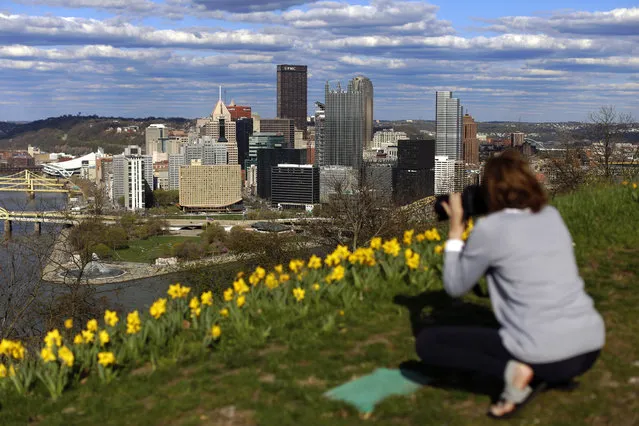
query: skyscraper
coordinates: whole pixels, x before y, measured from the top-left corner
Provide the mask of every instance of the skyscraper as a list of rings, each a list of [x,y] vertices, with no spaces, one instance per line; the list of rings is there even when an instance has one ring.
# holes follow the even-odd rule
[[[359,169],[362,163],[363,151],[365,140],[365,98],[363,92],[355,89],[355,82],[351,79],[345,92],[339,82],[335,88],[331,88],[327,81],[325,88],[325,129],[323,145],[321,149],[320,166],[347,166]]]
[[[479,165],[479,141],[477,137],[477,124],[469,114],[465,114],[463,117],[463,160],[465,164],[475,165]]]
[[[314,163],[317,165],[325,164],[323,162],[323,151],[325,135],[325,105],[320,102],[315,102],[316,108],[314,117],[314,121],[315,129],[314,127],[315,143],[315,159]]]
[[[253,119],[249,117],[239,117],[236,122],[236,136],[238,152],[238,157],[239,163],[244,170],[245,165],[245,161],[247,157],[249,148],[249,139],[253,132]]]
[[[130,210],[137,210],[146,208],[153,189],[153,164],[151,155],[141,155],[141,149],[136,146],[128,146],[122,155],[117,155],[113,157],[113,199],[116,203],[123,202],[123,206]]]
[[[438,91],[436,94],[436,155],[441,156],[446,156],[451,160],[462,160],[463,147],[462,146],[462,107],[458,98],[453,98],[451,91]]]
[[[307,128],[307,66],[303,65],[277,65],[277,117],[293,119],[297,129],[306,132]]]
[[[353,79],[353,89],[362,93],[364,105],[364,112],[363,110],[365,124],[364,125],[364,148],[366,149],[370,148],[373,137],[373,120],[374,106],[373,101],[374,93],[372,81],[364,76],[358,76]]]

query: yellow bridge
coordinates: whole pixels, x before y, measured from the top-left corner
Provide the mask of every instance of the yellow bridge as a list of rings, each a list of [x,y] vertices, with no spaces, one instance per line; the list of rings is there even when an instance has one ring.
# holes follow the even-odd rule
[[[9,192],[24,192],[28,193],[30,197],[34,197],[36,193],[64,193],[68,194],[77,193],[82,193],[81,189],[66,179],[62,182],[57,179],[50,178],[39,175],[28,170],[23,171],[12,175],[0,177],[0,192],[8,191]]]

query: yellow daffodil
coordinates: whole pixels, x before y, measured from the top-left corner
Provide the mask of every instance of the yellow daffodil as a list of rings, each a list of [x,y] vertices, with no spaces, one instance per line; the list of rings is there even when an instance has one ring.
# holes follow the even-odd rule
[[[312,289],[315,291],[319,291],[320,289],[320,285],[318,283],[314,283],[312,286]]]
[[[82,336],[84,343],[93,343],[95,339],[95,333],[89,330],[82,330]]]
[[[637,183],[633,183],[632,186],[633,189],[637,189],[638,188],[638,184]]]
[[[97,332],[98,328],[98,322],[96,319],[92,319],[87,322],[87,330],[93,332]]]
[[[330,274],[325,279],[327,283],[331,283],[335,281],[338,281],[344,278],[345,273],[345,269],[343,266],[339,265],[332,269],[332,270]]]
[[[227,288],[229,289],[225,290],[223,294],[224,300],[225,301],[227,302],[233,300],[233,294],[234,292],[232,288]]]
[[[58,358],[68,367],[72,367],[74,362],[74,355],[72,351],[67,347],[66,346],[62,346],[58,351]]]
[[[278,287],[279,286],[279,282],[275,275],[276,274],[270,273],[266,276],[265,282],[266,286],[271,290]]]
[[[281,274],[279,278],[279,282],[282,283],[283,283],[290,280],[290,275],[288,274]]]
[[[620,183],[625,186],[628,185],[629,182],[625,180]]]
[[[339,313],[340,316],[344,316],[345,314],[344,310],[340,310]]]
[[[289,262],[289,269],[292,273],[297,274],[301,271],[305,264],[306,263],[302,260],[298,259],[294,259]]]
[[[329,254],[325,259],[325,264],[330,267],[330,266],[334,266],[339,265],[339,264],[341,261],[340,257],[337,255],[333,254]]]
[[[435,246],[434,251],[435,253],[439,255],[442,254],[444,247],[443,249],[443,245],[440,244],[440,245]]]
[[[114,327],[119,321],[118,314],[114,311],[106,310],[104,315],[104,319],[105,323],[106,324],[111,327]]]
[[[239,271],[236,275],[236,279],[238,279],[244,277],[244,275],[245,275],[243,271]]]
[[[191,311],[191,316],[193,317],[197,317],[201,314],[201,310],[199,300],[197,297],[193,297],[189,303],[189,307]]]
[[[64,327],[67,329],[72,329],[73,327],[73,319],[69,318],[64,321]]]
[[[369,246],[371,249],[376,250],[380,249],[382,246],[382,238],[380,237],[375,237],[371,239]]]
[[[45,363],[52,362],[56,361],[56,357],[52,349],[48,347],[44,347],[41,351],[40,356]]]
[[[173,299],[185,298],[188,294],[190,292],[190,288],[185,286],[183,286],[179,283],[175,283],[177,284],[170,285],[167,294]]]
[[[258,279],[259,277],[260,281],[262,279],[266,276],[266,270],[260,266],[258,266],[255,270],[254,272]]]
[[[383,246],[382,246],[385,253],[393,256],[396,257],[398,256],[401,249],[401,247],[399,243],[396,238],[391,239],[393,240],[389,240],[385,242],[384,242]]]
[[[8,375],[8,371],[6,367],[3,363],[0,363],[0,378],[6,378]]]
[[[299,287],[293,289],[293,294],[295,298],[298,302],[300,302],[304,299],[305,295],[305,290]]]
[[[0,342],[0,355],[4,355],[12,358],[17,360],[21,360],[24,358],[26,350],[21,341],[15,341],[4,339]]]
[[[97,354],[98,358],[98,363],[103,366],[106,367],[115,363],[116,361],[114,354],[111,352],[100,352]]]
[[[283,271],[283,266],[280,264],[279,264],[275,266],[274,269],[278,274],[281,274]]]
[[[105,344],[109,343],[110,339],[110,337],[107,331],[105,330],[101,330],[99,333],[99,340],[100,346],[104,346]]]
[[[241,308],[244,304],[245,304],[246,300],[245,296],[239,296],[236,301],[237,306]]]
[[[431,229],[424,232],[424,234],[425,238],[429,241],[441,241],[441,236],[440,236],[438,231],[435,227]]]
[[[223,317],[228,317],[229,313],[229,310],[226,308],[224,308],[220,310],[220,315]]]
[[[48,332],[44,339],[45,344],[48,348],[52,348],[54,345],[58,347],[62,345],[62,337],[57,329],[55,329]]]
[[[139,314],[137,310],[135,310],[127,315],[127,328],[126,333],[129,334],[134,334],[138,333],[141,329],[141,322]]]
[[[250,289],[246,284],[245,280],[242,278],[238,278],[233,284],[234,291],[239,295],[241,295],[250,291]]]
[[[418,269],[420,262],[420,257],[419,253],[414,252],[410,249],[406,249],[405,252],[405,262],[406,264],[409,269],[414,270]]]
[[[260,279],[254,271],[249,277],[249,282],[252,286],[256,286],[260,281]]]
[[[163,298],[160,298],[152,304],[149,310],[150,314],[156,319],[159,319],[166,311],[166,309],[167,299]]]
[[[415,237],[417,242],[423,242],[426,238],[424,234],[422,233],[419,234]]]
[[[83,335],[81,334],[77,334],[74,338],[73,343],[77,345],[79,344],[83,344],[84,342]]]
[[[375,257],[375,253],[373,249],[369,247],[360,247],[354,252],[349,256],[349,261],[353,264],[358,264],[370,266],[374,266],[376,263]]]
[[[403,239],[404,244],[409,245],[412,243],[413,236],[414,234],[414,230],[411,229],[404,232]]]
[[[211,329],[211,335],[214,339],[218,340],[221,335],[221,329],[219,325],[213,325]]]
[[[322,259],[316,255],[312,255],[309,260],[307,266],[311,269],[317,269],[321,268],[322,264]]]

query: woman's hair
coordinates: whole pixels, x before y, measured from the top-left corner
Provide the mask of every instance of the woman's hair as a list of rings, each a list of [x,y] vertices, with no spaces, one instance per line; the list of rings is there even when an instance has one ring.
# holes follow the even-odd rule
[[[484,168],[483,180],[489,211],[493,212],[508,208],[516,208],[520,209],[529,208],[534,212],[538,212],[547,202],[547,196],[541,185],[531,171],[527,162],[516,150],[508,149],[500,155],[490,158]]]

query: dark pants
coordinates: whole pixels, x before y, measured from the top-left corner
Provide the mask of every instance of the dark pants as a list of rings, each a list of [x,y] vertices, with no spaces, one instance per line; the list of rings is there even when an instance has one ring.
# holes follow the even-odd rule
[[[503,380],[506,365],[509,360],[518,360],[503,345],[497,329],[470,327],[431,327],[423,330],[418,336],[416,342],[417,353],[424,363],[428,365],[483,373]],[[519,360],[534,369],[534,382],[543,381],[551,384],[558,384],[565,383],[589,370],[598,358],[600,350],[598,350],[559,361],[550,363],[533,364]]]

